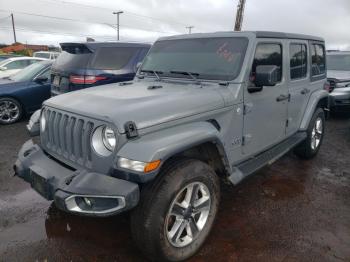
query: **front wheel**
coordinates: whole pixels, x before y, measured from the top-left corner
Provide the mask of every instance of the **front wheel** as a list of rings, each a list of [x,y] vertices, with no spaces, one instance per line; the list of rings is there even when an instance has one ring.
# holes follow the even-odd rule
[[[142,190],[140,204],[133,212],[131,218],[131,228],[135,242],[139,248],[146,256],[152,260],[163,261],[181,261],[186,259],[193,255],[202,246],[212,227],[218,208],[220,196],[220,187],[218,177],[210,166],[198,160],[186,159],[182,159],[168,164],[159,175],[156,181]]]
[[[7,97],[3,98],[0,98],[0,124],[4,124],[5,125],[14,123],[21,119],[22,115],[22,108],[20,104],[17,100]]]
[[[298,156],[303,159],[309,159],[313,158],[317,154],[320,147],[322,143],[324,135],[325,119],[325,115],[323,109],[320,108],[315,111],[313,116],[309,124],[309,126],[307,132],[307,138],[300,144],[295,148],[294,153]]]

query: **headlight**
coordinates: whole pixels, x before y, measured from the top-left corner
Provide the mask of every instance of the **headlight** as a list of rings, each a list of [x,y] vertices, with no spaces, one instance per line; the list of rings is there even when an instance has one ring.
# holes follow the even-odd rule
[[[40,120],[40,128],[41,132],[44,132],[46,127],[46,120],[44,112],[42,112]]]
[[[145,173],[151,172],[155,170],[160,166],[161,162],[161,160],[157,160],[152,162],[140,162],[142,161],[131,160],[126,158],[120,157],[118,160],[118,166],[124,169],[126,169],[138,172]]]
[[[102,156],[109,156],[114,150],[117,144],[117,138],[115,133],[112,128],[111,128],[107,126],[101,126],[97,128],[96,129],[92,136],[92,146],[96,153]]]
[[[116,143],[116,139],[114,131],[110,128],[109,127],[105,127],[103,130],[103,134],[102,137],[103,143],[105,146],[109,151],[113,151],[115,149]]]

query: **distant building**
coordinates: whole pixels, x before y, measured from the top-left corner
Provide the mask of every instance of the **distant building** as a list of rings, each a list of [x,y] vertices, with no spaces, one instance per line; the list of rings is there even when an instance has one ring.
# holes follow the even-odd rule
[[[48,51],[49,49],[47,45],[38,45],[22,44],[18,43],[5,47],[1,48],[0,51],[4,52],[5,53],[17,52],[25,50],[32,50],[33,52],[40,51]]]

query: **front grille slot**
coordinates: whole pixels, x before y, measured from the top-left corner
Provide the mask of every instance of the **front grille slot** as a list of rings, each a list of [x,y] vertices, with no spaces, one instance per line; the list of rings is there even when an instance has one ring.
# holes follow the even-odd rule
[[[67,113],[55,111],[51,109],[43,109],[47,120],[47,127],[43,135],[43,139],[44,143],[49,150],[56,154],[82,166],[91,167],[92,154],[90,142],[94,126],[94,123],[90,121],[86,121],[84,118],[67,114]]]

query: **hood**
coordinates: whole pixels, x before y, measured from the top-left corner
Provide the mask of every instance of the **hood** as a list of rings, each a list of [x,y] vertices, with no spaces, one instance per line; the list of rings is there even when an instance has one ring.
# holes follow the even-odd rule
[[[61,95],[51,98],[44,103],[45,105],[86,116],[113,122],[121,133],[125,133],[124,124],[129,121],[134,121],[138,129],[144,128],[170,121],[186,117],[221,108],[225,106],[224,100],[218,91],[219,88],[227,88],[212,84],[201,87],[191,83],[180,83],[158,82],[145,80],[124,84],[112,84],[90,88]]]
[[[327,73],[327,78],[332,79],[330,78],[340,80],[342,81],[343,80],[349,80],[350,82],[350,71],[344,71],[332,70],[328,70]]]

